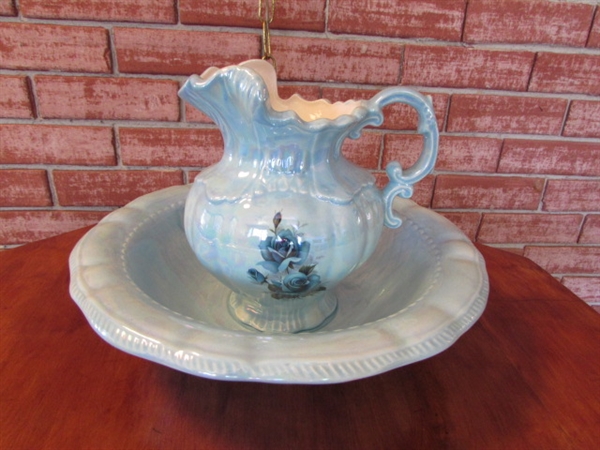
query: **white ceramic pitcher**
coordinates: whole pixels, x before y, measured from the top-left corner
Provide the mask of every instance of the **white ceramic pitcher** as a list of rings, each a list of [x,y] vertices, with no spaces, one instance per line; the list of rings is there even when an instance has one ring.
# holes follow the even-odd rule
[[[200,76],[191,76],[180,90],[180,96],[213,119],[222,131],[225,145],[223,159],[197,176],[186,202],[184,223],[187,239],[202,264],[232,291],[228,301],[230,312],[242,323],[264,332],[289,333],[314,329],[326,323],[337,310],[335,286],[370,257],[376,246],[384,225],[394,228],[400,226],[401,220],[392,213],[392,201],[398,195],[407,198],[412,195],[413,185],[433,170],[438,148],[438,131],[431,100],[410,89],[399,87],[386,88],[369,100],[330,103],[324,100],[307,101],[296,95],[286,100],[279,98],[275,71],[267,61],[251,60],[235,66],[208,69]],[[424,136],[424,146],[418,161],[408,169],[402,169],[399,163],[391,162],[386,169],[391,182],[382,190],[377,189],[374,178],[368,171],[349,162],[340,151],[345,137],[357,138],[365,126],[382,124],[382,107],[395,102],[409,104],[419,113],[418,132]]]

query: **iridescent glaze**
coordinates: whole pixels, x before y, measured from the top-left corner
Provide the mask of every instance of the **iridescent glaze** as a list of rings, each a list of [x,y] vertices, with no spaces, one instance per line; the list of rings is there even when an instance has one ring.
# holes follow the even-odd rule
[[[392,214],[392,201],[398,195],[408,199],[412,194],[412,186],[431,172],[437,155],[438,133],[431,101],[412,90],[398,87],[385,89],[371,99],[332,104],[324,100],[307,101],[296,95],[284,101],[277,94],[276,75],[270,63],[253,59],[236,66],[208,69],[203,75],[190,77],[180,91],[180,96],[212,118],[222,131],[225,145],[222,160],[197,176],[186,202],[184,224],[187,238],[197,257],[208,270],[233,291],[229,299],[230,312],[240,321],[262,331],[287,333],[313,329],[325,323],[338,308],[334,287],[368,259],[376,247],[384,225],[397,228],[402,221]],[[418,162],[404,171],[396,161],[386,168],[391,181],[381,192],[375,185],[375,179],[369,172],[349,162],[341,153],[342,142],[348,137],[357,139],[365,126],[382,124],[382,107],[395,102],[405,103],[415,108],[419,115],[419,131],[424,137],[424,147]]]
[[[336,316],[317,331],[293,334],[270,334],[247,328],[229,313],[226,302],[231,291],[210,274],[198,261],[190,247],[183,229],[184,205],[190,185],[170,187],[141,197],[108,215],[78,242],[69,258],[71,295],[97,334],[120,350],[191,374],[211,379],[303,384],[339,383],[371,376],[428,358],[445,350],[473,325],[484,311],[489,290],[485,261],[467,237],[444,217],[409,200],[395,198],[394,214],[403,218],[402,228],[384,229],[376,249],[367,262],[341,282],[335,290],[340,301]]]

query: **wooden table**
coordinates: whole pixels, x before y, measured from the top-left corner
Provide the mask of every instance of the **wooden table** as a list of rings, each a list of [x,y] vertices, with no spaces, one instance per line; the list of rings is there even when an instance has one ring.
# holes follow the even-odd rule
[[[195,377],[128,355],[108,345],[92,330],[69,295],[68,255],[84,229],[0,253],[0,413],[0,449],[9,449],[297,449],[511,449],[594,449],[600,442],[600,315],[528,259],[496,249],[479,246],[486,260],[491,286],[488,306],[482,318],[454,346],[435,357],[370,378],[337,385],[278,385],[218,381]]]

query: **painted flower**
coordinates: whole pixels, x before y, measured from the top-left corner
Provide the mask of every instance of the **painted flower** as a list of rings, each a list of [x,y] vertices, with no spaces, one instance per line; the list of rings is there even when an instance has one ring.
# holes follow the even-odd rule
[[[266,282],[267,280],[265,276],[260,272],[256,269],[252,268],[247,271],[248,276],[253,280],[261,284]]]
[[[256,265],[263,267],[271,273],[268,277],[255,268],[248,269],[247,274],[250,279],[259,284],[266,284],[273,298],[278,299],[292,299],[307,296],[326,289],[321,283],[321,278],[315,271],[316,264],[305,264],[308,258],[310,250],[310,244],[306,241],[301,241],[295,231],[288,229],[279,229],[282,219],[281,212],[277,212],[273,218],[274,229],[269,230],[275,235],[268,237],[259,243],[259,249],[263,260]]]
[[[282,282],[283,291],[289,293],[294,293],[298,294],[310,292],[319,286],[320,282],[320,276],[316,274],[307,275],[301,272],[289,274],[285,277]]]
[[[257,264],[274,273],[283,272],[289,268],[293,268],[295,264],[300,265],[304,263],[310,251],[310,244],[306,242],[299,243],[297,235],[291,230],[285,229],[280,231],[274,236],[270,236],[259,243],[259,248],[264,261]]]

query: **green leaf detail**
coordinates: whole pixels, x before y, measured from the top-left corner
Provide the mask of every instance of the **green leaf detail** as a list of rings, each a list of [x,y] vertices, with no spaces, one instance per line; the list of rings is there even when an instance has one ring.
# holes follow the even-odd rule
[[[300,268],[299,271],[300,272],[307,276],[311,274],[316,266],[316,264],[314,265],[305,265]]]

